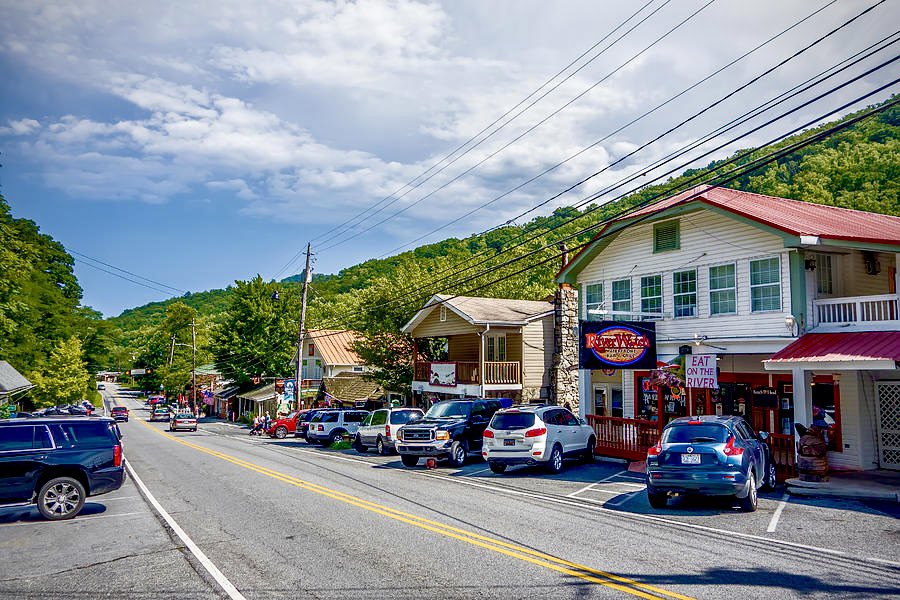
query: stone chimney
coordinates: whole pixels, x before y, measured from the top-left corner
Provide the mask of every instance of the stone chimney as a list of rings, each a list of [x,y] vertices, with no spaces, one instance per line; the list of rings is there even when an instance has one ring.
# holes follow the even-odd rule
[[[575,414],[579,414],[579,400],[578,377],[579,351],[577,334],[578,328],[578,315],[577,292],[570,284],[562,283],[557,289],[554,299],[554,351],[550,374],[550,402],[563,406],[568,406]],[[560,244],[563,269],[568,263],[568,250],[565,244]]]

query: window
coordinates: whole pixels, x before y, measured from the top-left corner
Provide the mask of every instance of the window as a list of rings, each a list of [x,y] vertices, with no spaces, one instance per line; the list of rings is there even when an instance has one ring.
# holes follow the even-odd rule
[[[662,313],[663,304],[662,301],[662,279],[661,275],[654,275],[641,277],[641,312],[658,314]]]
[[[471,417],[474,420],[486,420],[491,417],[491,412],[486,402],[479,402],[474,403],[472,408]]]
[[[570,411],[564,410],[562,413],[563,424],[567,426],[572,426],[577,427],[581,424],[578,418],[573,415]]]
[[[653,249],[654,253],[680,249],[680,239],[679,222],[676,220],[673,220],[655,224],[653,228]]]
[[[673,272],[674,310],[674,314],[676,318],[683,317],[692,317],[697,316],[697,277],[696,270]]]
[[[385,425],[387,421],[387,411],[380,410],[373,413],[371,423],[372,426],[378,426]]]
[[[486,360],[491,362],[498,361],[507,361],[507,351],[505,335],[489,335],[486,340],[487,346],[487,355]]]
[[[615,312],[629,313],[632,309],[631,302],[631,279],[612,281],[612,310]],[[620,320],[627,320],[630,315],[616,315],[613,319]]]
[[[751,311],[755,312],[781,310],[780,261],[778,257],[750,261],[750,277]]]
[[[517,413],[501,413],[494,415],[490,425],[491,428],[497,430],[515,430],[526,429],[533,426],[535,422],[535,417],[534,413],[526,412],[519,412]]]
[[[826,254],[815,254],[815,271],[817,290],[818,294],[827,295],[834,295],[834,273],[833,256]]]
[[[603,315],[592,313],[592,311],[603,309],[603,283],[585,284],[585,300],[586,320],[603,320]]]
[[[311,357],[315,355],[315,344],[311,343],[309,343],[308,348],[308,356],[312,356]]]
[[[736,314],[736,270],[734,264],[724,265],[709,267],[710,309],[711,315],[724,314]]]
[[[610,416],[607,412],[607,392],[605,386],[596,386],[594,389],[594,414],[598,416]]]
[[[390,423],[396,425],[403,424],[420,419],[424,414],[419,410],[400,410],[390,412]]]
[[[440,309],[440,313],[439,318],[440,318],[440,322],[445,322],[447,319],[447,311],[446,306],[441,305]]]
[[[115,433],[110,424],[104,423],[97,423],[83,422],[81,423],[66,423],[55,425],[60,433],[54,432],[54,437],[61,437],[66,440],[69,444],[61,444],[57,442],[58,445],[78,446],[88,448],[108,448],[115,444],[117,440]]]
[[[5,427],[0,430],[2,437],[0,437],[0,451],[6,452],[10,452],[28,450],[33,450],[34,427],[28,426],[26,427]]]
[[[352,369],[353,372],[362,372],[364,371],[364,367],[362,366],[353,366]]]
[[[543,422],[547,425],[560,425],[564,424],[564,419],[560,417],[562,413],[560,409],[553,409],[544,413],[542,417]]]

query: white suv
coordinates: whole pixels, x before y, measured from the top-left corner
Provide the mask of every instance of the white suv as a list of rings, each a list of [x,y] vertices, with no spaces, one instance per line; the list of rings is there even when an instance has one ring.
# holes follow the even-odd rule
[[[331,445],[338,441],[348,434],[355,434],[360,424],[368,415],[368,411],[348,410],[328,410],[318,413],[311,419],[307,433],[307,442]]]
[[[395,450],[397,430],[407,423],[421,419],[424,415],[423,411],[417,408],[391,408],[389,409],[379,409],[368,415],[359,427],[353,442],[354,448],[360,453],[366,452],[370,446],[374,446],[379,454],[384,455]]]
[[[593,461],[596,437],[592,428],[565,408],[553,405],[523,405],[496,412],[484,432],[482,455],[494,473],[503,473],[509,465],[546,465],[551,472],[557,473],[562,471],[564,457],[579,457],[587,461]]]

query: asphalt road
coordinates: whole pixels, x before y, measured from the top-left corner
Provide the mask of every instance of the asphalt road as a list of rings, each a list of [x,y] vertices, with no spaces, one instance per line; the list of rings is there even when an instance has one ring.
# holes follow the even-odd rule
[[[896,505],[815,500],[781,503],[781,493],[762,499],[758,513],[745,514],[720,501],[679,501],[663,512],[647,506],[640,477],[616,464],[569,465],[561,475],[549,476],[535,469],[517,469],[499,477],[479,461],[458,469],[404,469],[397,458],[325,450],[294,439],[278,441],[247,436],[246,430],[221,423],[201,424],[200,431],[169,433],[164,423],[148,423],[144,405],[120,395],[116,400],[132,409],[130,423],[122,423],[126,460],[156,500],[240,596],[248,598],[426,598],[641,597],[646,598],[897,597],[900,593],[900,530]],[[0,598],[183,598],[228,597],[201,560],[164,522],[131,480],[117,493],[92,499],[84,514],[67,523],[42,523],[31,509],[0,509],[0,557]]]

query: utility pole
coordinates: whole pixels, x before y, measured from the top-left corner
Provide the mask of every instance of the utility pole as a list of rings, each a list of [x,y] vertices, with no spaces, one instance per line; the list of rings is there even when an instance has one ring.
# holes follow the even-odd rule
[[[305,267],[301,303],[301,312],[297,344],[297,351],[295,373],[295,385],[296,405],[299,410],[300,407],[301,379],[301,372],[302,350],[305,334],[305,324],[307,300],[308,288],[311,278],[311,242],[308,243],[306,254],[306,263]]]
[[[176,341],[176,336],[173,332],[172,339],[172,341],[169,362],[169,366],[172,366],[174,359],[174,353]]]
[[[199,410],[197,406],[196,373],[196,338],[195,319],[192,317],[192,370],[191,374],[192,384],[192,410],[199,418]]]

